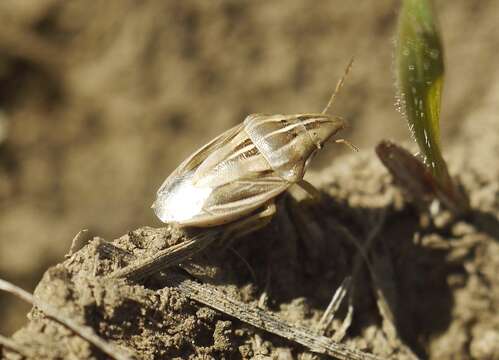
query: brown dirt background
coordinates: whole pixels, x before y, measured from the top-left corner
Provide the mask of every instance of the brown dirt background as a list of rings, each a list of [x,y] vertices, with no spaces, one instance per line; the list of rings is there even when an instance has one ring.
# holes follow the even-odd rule
[[[4,24],[0,44],[0,276],[32,290],[48,266],[62,261],[73,236],[84,227],[92,234],[112,239],[142,225],[161,226],[149,209],[157,187],[176,165],[196,148],[253,112],[278,113],[321,111],[351,55],[357,60],[334,110],[350,121],[351,127],[344,135],[368,154],[381,138],[408,139],[408,131],[393,106],[392,45],[398,1],[357,2],[332,1],[313,3],[304,0],[272,1],[94,1],[90,7],[87,1],[34,0],[26,1],[7,0],[0,2],[0,18]],[[498,79],[496,54],[499,50],[498,3],[494,0],[474,2],[461,0],[451,2],[437,1],[446,52],[447,74],[442,120],[444,145],[457,168],[488,174],[468,182],[478,188],[474,204],[497,215],[497,137]],[[0,293],[0,334],[10,334],[25,322],[26,307]],[[342,159],[337,156],[346,150],[330,145],[315,164],[320,167]],[[489,304],[496,313],[497,300]],[[497,322],[489,326],[497,332]],[[498,255],[496,247],[489,253]]]

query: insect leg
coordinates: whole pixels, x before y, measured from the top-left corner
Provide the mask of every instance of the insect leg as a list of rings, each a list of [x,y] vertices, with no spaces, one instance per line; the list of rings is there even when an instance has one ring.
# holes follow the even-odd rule
[[[321,195],[320,191],[313,185],[307,181],[303,179],[302,179],[295,183],[296,187],[297,186],[310,196],[312,199],[316,200],[320,200],[322,196]]]
[[[223,233],[221,237],[221,242],[224,243],[229,240],[233,241],[232,240],[236,238],[241,237],[266,226],[270,221],[276,212],[276,206],[274,200],[264,205],[261,211],[248,216],[238,221],[227,226]]]

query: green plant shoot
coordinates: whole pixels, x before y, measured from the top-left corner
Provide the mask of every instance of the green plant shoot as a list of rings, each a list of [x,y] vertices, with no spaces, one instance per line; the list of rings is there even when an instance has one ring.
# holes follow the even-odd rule
[[[408,122],[410,130],[417,143],[424,158],[424,161],[438,182],[445,187],[449,186],[450,177],[444,160],[441,153],[439,124],[441,96],[444,74],[443,49],[433,7],[432,0],[403,0],[399,18],[396,57],[397,87],[401,110]]]
[[[408,121],[410,130],[420,149],[428,174],[417,164],[418,160],[407,155],[403,149],[391,144],[380,143],[377,150],[379,157],[397,179],[407,182],[406,187],[424,197],[428,197],[431,192],[456,214],[466,214],[469,209],[469,200],[462,188],[458,187],[450,177],[446,163],[441,153],[439,121],[442,89],[444,77],[444,70],[443,49],[432,0],[402,0],[402,5],[399,17],[396,54],[396,65],[397,87],[401,111]]]

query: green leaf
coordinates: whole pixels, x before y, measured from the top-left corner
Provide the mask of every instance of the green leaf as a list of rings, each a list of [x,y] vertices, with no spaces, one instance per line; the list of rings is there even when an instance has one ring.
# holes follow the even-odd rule
[[[441,153],[440,138],[440,111],[441,97],[444,75],[443,49],[437,24],[436,17],[431,0],[403,0],[399,18],[396,57],[397,85],[401,109],[407,120],[413,136],[417,142],[426,164],[437,179],[441,182],[445,183],[449,181],[447,167]]]

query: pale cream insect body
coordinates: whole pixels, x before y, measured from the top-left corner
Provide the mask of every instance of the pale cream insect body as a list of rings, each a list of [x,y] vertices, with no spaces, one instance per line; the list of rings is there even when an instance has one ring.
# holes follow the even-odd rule
[[[274,199],[292,185],[301,182],[310,160],[318,149],[330,138],[346,126],[342,119],[328,115],[326,113],[343,81],[344,76],[338,84],[324,112],[315,114],[273,115],[254,114],[247,117],[242,124],[236,126],[217,137],[189,157],[167,178],[158,191],[153,207],[158,218],[164,222],[184,226],[206,227],[219,225],[238,220],[261,208],[273,203]]]

